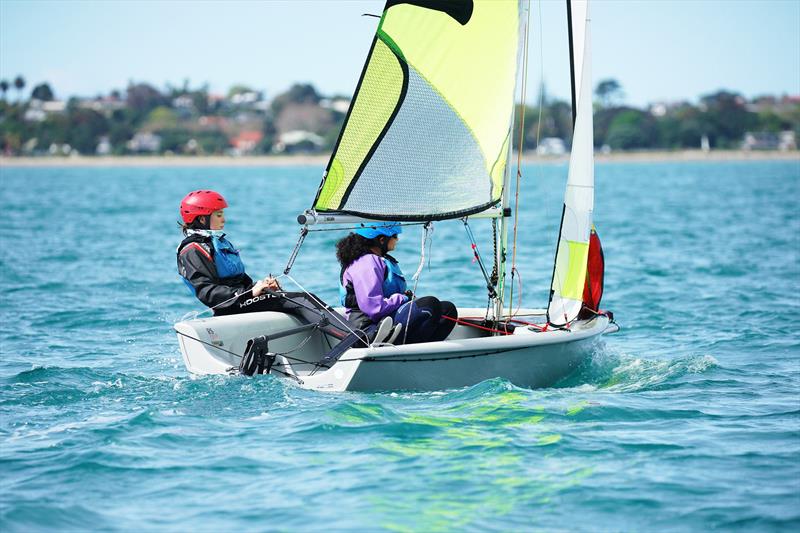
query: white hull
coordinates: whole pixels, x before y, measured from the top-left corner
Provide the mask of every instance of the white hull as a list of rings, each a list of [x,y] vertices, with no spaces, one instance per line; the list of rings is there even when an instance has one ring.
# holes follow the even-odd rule
[[[394,346],[390,345],[350,349],[329,370],[314,365],[331,347],[325,336],[317,331],[299,333],[269,342],[269,352],[292,352],[277,356],[273,374],[295,381],[304,388],[337,391],[439,390],[473,385],[487,379],[502,377],[519,386],[537,388],[550,386],[568,375],[591,354],[594,345],[603,333],[616,331],[617,327],[603,315],[590,320],[574,322],[570,330],[539,331],[535,328],[518,327],[513,335],[487,337],[478,329],[458,325],[448,339],[442,342]],[[184,360],[188,370],[195,375],[236,373],[247,342],[251,338],[289,329],[302,324],[296,318],[282,313],[263,312],[178,322],[175,326]],[[478,310],[460,309],[459,316],[475,315]]]

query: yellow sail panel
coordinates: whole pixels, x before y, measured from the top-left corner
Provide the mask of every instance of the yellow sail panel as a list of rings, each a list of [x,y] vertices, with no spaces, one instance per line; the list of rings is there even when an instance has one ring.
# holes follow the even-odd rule
[[[509,130],[516,79],[519,39],[520,9],[518,0],[476,0],[469,21],[463,25],[446,13],[409,4],[395,5],[388,11],[381,28],[400,48],[406,61],[436,90],[466,124],[478,143],[488,167],[498,159]]]
[[[556,271],[553,281],[552,290],[563,298],[581,301],[582,299],[587,270],[588,250],[589,243],[564,240],[560,240],[556,266]]]
[[[368,60],[362,83],[337,149],[333,156],[314,207],[320,210],[335,210],[339,208],[346,190],[389,120],[398,103],[403,84],[403,71],[397,57],[384,42],[378,39]]]

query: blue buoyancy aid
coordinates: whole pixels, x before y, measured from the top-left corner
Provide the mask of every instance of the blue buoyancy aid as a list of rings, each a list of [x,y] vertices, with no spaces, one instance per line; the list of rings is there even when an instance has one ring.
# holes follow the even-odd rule
[[[384,256],[382,258],[386,267],[384,274],[384,279],[382,285],[382,293],[385,299],[397,293],[404,294],[407,289],[407,284],[403,273],[397,261],[392,256]],[[340,283],[339,289],[340,303],[343,306],[352,309],[358,308],[352,284],[348,283],[346,287]]]
[[[401,294],[405,293],[407,289],[407,284],[403,273],[397,261],[392,256],[385,256],[383,259],[387,269],[382,286],[382,290],[384,297],[389,297],[394,294],[400,293]]]
[[[239,251],[223,236],[212,236],[212,242],[214,249],[214,262],[219,278],[228,278],[241,275],[245,273],[245,267],[240,257]]]

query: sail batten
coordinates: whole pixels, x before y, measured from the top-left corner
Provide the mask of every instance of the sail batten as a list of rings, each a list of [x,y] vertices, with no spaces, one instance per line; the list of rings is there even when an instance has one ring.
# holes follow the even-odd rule
[[[351,106],[312,208],[320,213],[347,213],[376,219],[425,220],[456,218],[484,210],[500,202],[510,137],[520,35],[521,0],[470,0],[455,3],[438,0],[388,1]]]

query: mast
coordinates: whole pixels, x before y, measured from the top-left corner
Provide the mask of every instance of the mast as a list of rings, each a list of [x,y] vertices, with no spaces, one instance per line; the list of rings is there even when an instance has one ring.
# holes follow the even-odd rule
[[[577,116],[576,85],[575,80],[575,69],[573,36],[572,13],[572,0],[566,0],[567,19],[568,39],[570,64],[571,94],[571,102],[573,133]]]
[[[499,320],[503,315],[505,291],[506,260],[508,244],[508,229],[510,218],[510,172],[513,155],[513,133],[514,125],[517,119],[517,108],[516,101],[512,101],[512,112],[509,130],[508,152],[503,179],[502,197],[499,221],[499,237],[495,260],[497,267],[496,297],[494,303],[494,317]],[[519,78],[525,76],[527,71],[521,63],[527,59],[528,33],[528,14],[530,7],[530,0],[524,0],[520,2],[519,19],[519,41],[517,63],[517,77],[514,91],[515,99],[522,80]],[[517,148],[521,157],[522,145]],[[526,87],[524,82],[521,87]],[[520,112],[524,114],[524,109]]]

